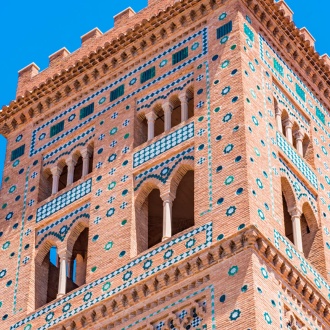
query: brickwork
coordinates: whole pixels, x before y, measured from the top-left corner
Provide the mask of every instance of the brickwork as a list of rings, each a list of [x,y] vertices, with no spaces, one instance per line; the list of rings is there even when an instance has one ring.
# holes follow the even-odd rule
[[[276,329],[287,328],[330,329],[329,307],[330,287],[328,283],[330,243],[327,225],[330,207],[329,143],[329,97],[326,83],[330,77],[327,57],[307,58],[306,51],[313,53],[313,39],[306,30],[294,29],[290,10],[282,0],[278,4],[270,0],[194,1],[152,1],[138,14],[129,8],[115,17],[115,28],[103,34],[97,28],[82,36],[82,47],[71,55],[65,48],[51,55],[49,68],[39,73],[36,64],[20,70],[16,100],[2,109],[0,131],[9,140],[0,200],[0,315],[1,329]],[[293,46],[290,38],[296,39],[300,46]]]

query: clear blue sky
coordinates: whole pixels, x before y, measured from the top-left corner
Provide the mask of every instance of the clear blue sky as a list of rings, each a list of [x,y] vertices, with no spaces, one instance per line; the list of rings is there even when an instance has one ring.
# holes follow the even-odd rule
[[[96,3],[88,1],[59,0],[55,2],[47,2],[38,0],[32,1],[13,1],[3,0],[1,6],[0,32],[2,30],[0,58],[2,75],[0,82],[0,106],[9,104],[14,99],[17,81],[17,71],[34,61],[43,71],[48,65],[48,56],[64,46],[71,52],[80,47],[80,36],[97,26],[103,33],[113,27],[113,16],[130,6],[137,12],[147,5],[147,0],[123,0],[119,1],[113,0],[100,0]],[[321,54],[330,53],[329,36],[329,24],[330,0],[319,0],[311,2],[307,0],[286,0],[294,13],[294,21],[298,27],[306,26],[316,40],[316,49]],[[0,135],[0,177],[1,179],[5,152],[5,141]]]

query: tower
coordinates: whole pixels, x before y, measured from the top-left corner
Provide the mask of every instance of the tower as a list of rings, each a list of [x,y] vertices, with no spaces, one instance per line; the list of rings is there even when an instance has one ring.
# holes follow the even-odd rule
[[[319,56],[314,49],[314,40],[307,30],[295,28],[290,8],[283,1],[261,0],[149,0],[148,7],[138,13],[129,8],[114,17],[114,28],[103,34],[97,27],[81,37],[82,47],[71,54],[64,48],[49,56],[49,68],[41,72],[34,62],[20,71],[16,99],[0,113],[0,132],[9,140],[0,200],[0,293],[1,329],[282,329],[330,329],[328,280],[330,243],[327,225],[329,214],[329,100],[330,62],[327,55]]]

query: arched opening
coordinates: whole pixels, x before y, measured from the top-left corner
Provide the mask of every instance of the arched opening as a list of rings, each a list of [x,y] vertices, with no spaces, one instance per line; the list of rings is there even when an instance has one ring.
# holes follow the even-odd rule
[[[136,230],[137,252],[138,254],[159,243],[162,241],[163,233],[163,202],[160,196],[160,192],[158,188],[154,188],[149,192],[144,201],[141,205],[141,207],[137,206],[136,211]]]
[[[283,192],[282,194],[283,212],[284,225],[285,231],[285,236],[293,243],[294,243],[293,232],[293,226],[290,214],[289,215],[287,204]]]
[[[88,146],[88,148],[90,152],[89,163],[88,170],[88,174],[92,172],[93,170],[94,153],[93,151],[94,149],[94,145],[92,142],[92,144]]]
[[[82,178],[83,168],[83,159],[81,155],[78,156],[77,162],[75,166],[74,171],[73,182],[75,182],[81,179]]]
[[[135,132],[134,136],[135,146],[139,146],[141,144],[145,143],[148,139],[148,122],[144,114],[140,116],[138,116],[136,117],[136,121],[137,125],[135,125]]]
[[[35,267],[35,308],[37,309],[46,304],[56,299],[58,293],[59,273],[59,262],[57,250],[57,246],[51,245],[48,252],[41,263],[36,262]]]
[[[75,242],[73,246],[71,259],[70,268],[68,272],[69,275],[67,281],[67,293],[86,283],[86,271],[87,263],[88,243],[88,239],[89,229],[85,228],[80,234]]]
[[[194,106],[195,108],[194,101],[194,91],[193,86],[191,86],[187,89],[188,105],[188,118],[190,118],[194,116]]]
[[[163,133],[164,131],[164,112],[161,106],[159,105],[158,105],[154,108],[155,114],[156,112],[157,117],[155,121],[155,125],[154,132],[155,137]]]
[[[60,176],[59,179],[58,191],[60,191],[66,187],[67,185],[68,167],[64,162],[61,164],[59,164],[59,167],[62,167],[62,171]]]
[[[171,128],[181,123],[181,103],[177,95],[170,97],[170,103],[172,106],[173,107],[171,115]]]
[[[293,143],[293,147],[297,150],[298,149],[297,144],[297,139],[296,135],[299,131],[299,126],[295,121],[292,128],[293,138],[292,136],[293,141],[292,139]]]
[[[302,237],[303,251],[304,255],[317,270],[324,276],[326,276],[325,260],[323,239],[321,229],[319,229],[314,213],[310,206],[308,202],[305,202],[302,207],[301,224]]]
[[[190,227],[194,226],[194,171],[189,169],[182,178],[177,188],[176,193],[176,198],[174,199],[172,211],[172,236]]]
[[[0,188],[2,187],[3,175],[4,166],[6,153],[5,151],[8,149],[6,149],[7,145],[7,140],[4,136],[0,134],[0,143],[2,151],[1,153],[0,151]]]
[[[295,196],[294,198],[294,193],[290,185],[290,184],[286,178],[282,177],[281,180],[282,201],[283,211],[283,216],[284,232],[286,237],[294,244],[295,244],[294,239],[294,235],[293,231],[294,231],[293,225],[292,218],[289,212],[289,210],[293,210],[296,205]]]
[[[286,135],[286,130],[285,128],[286,122],[289,118],[289,116],[286,110],[284,109],[283,108],[281,115],[282,129],[283,135],[284,135],[288,138]]]
[[[38,197],[38,202],[40,202],[46,199],[51,196],[52,192],[52,175],[50,170],[49,169],[45,169],[40,176],[39,186]]]
[[[305,134],[303,138],[303,157],[307,157],[307,153],[310,145],[310,140],[307,134]]]

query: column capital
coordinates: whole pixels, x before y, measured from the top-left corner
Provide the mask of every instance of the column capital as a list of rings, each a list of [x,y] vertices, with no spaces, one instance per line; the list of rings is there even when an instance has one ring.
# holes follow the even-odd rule
[[[181,93],[180,93],[178,97],[179,97],[180,100],[183,104],[183,102],[188,103],[189,99],[186,93],[186,91],[185,91]]]
[[[296,140],[301,140],[302,142],[304,135],[299,129],[298,132],[297,130],[294,134],[294,138],[295,136]]]
[[[61,174],[63,169],[58,167],[58,166],[51,168],[50,170],[53,176],[57,176],[55,175],[60,176]]]
[[[165,202],[173,202],[176,196],[171,192],[166,192],[160,195],[160,196],[164,203]]]
[[[90,147],[86,147],[88,148],[85,148],[81,150],[81,154],[83,158],[90,157],[92,154],[92,148]]]
[[[296,207],[293,207],[289,209],[288,210],[288,211],[292,218],[293,217],[299,217],[299,219],[302,214],[302,211],[295,206]]]
[[[68,250],[62,250],[58,252],[58,256],[60,260],[61,261],[66,260],[66,261],[70,260],[72,256],[72,252],[71,252]]]
[[[287,128],[288,126],[288,128],[292,128],[293,126],[293,121],[289,118],[287,118],[287,119],[283,121],[284,126]]]
[[[171,111],[173,110],[173,105],[168,101],[167,101],[162,104],[162,105],[164,112]]]
[[[146,118],[148,122],[151,121],[155,121],[157,118],[157,116],[155,112],[153,111],[150,112],[146,114],[145,115]]]
[[[70,155],[65,161],[68,166],[72,165],[75,166],[77,164],[78,158],[76,155]]]
[[[275,107],[275,114],[277,115],[281,115],[283,111],[277,104]]]

